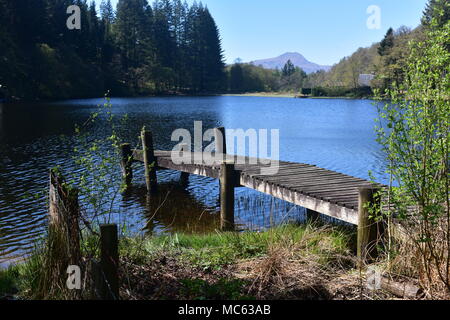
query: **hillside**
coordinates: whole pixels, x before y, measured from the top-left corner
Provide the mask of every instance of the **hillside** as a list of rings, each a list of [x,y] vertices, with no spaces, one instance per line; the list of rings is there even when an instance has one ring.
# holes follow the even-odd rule
[[[292,52],[290,53],[286,53],[274,58],[265,59],[252,61],[251,64],[257,66],[261,66],[267,69],[282,69],[285,64],[290,59],[294,66],[299,67],[307,73],[310,74],[322,70],[327,71],[332,68],[329,66],[324,66],[308,61],[304,56],[299,53]]]

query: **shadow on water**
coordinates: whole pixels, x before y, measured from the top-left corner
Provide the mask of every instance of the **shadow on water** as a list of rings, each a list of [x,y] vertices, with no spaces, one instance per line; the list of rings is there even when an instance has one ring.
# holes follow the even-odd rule
[[[123,195],[123,201],[134,201],[142,206],[145,219],[145,224],[144,231],[149,234],[196,233],[205,233],[215,231],[219,226],[219,214],[216,209],[207,206],[193,197],[190,193],[184,186],[177,181],[161,183],[158,186],[158,193],[154,195],[148,195],[145,185],[131,186]]]

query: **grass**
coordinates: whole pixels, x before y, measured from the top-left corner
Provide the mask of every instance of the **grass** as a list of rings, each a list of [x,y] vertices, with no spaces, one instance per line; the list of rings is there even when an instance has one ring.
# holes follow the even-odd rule
[[[31,293],[38,290],[39,278],[39,271],[41,268],[43,255],[39,254],[36,254],[29,257],[26,262],[9,266],[6,270],[0,270],[0,300],[4,297],[15,295],[17,295],[22,298],[28,298],[32,296]]]
[[[249,299],[255,297],[261,298],[264,290],[275,291],[269,288],[274,285],[282,287],[277,279],[289,274],[295,274],[306,265],[321,269],[326,269],[341,264],[343,256],[350,256],[352,234],[341,228],[308,224],[306,225],[286,225],[273,228],[264,232],[254,232],[228,233],[218,232],[201,235],[178,234],[155,237],[138,236],[134,237],[120,237],[119,252],[121,259],[121,278],[125,299],[149,298],[154,299],[176,298],[191,299]],[[42,277],[47,278],[42,270],[46,260],[42,254],[37,253],[24,263],[12,266],[0,272],[0,297],[12,295],[27,299],[42,298]],[[84,257],[98,257],[98,240],[92,237],[83,237],[82,249]],[[44,296],[45,300],[62,298],[56,291],[50,296]],[[293,268],[295,272],[291,272],[289,268]]]
[[[261,257],[268,254],[271,248],[278,247],[289,249],[300,255],[315,255],[322,264],[330,263],[334,256],[348,254],[349,250],[351,237],[349,233],[336,227],[321,227],[314,225],[284,225],[262,232],[225,233],[219,232],[203,235],[192,235],[178,234],[167,236],[144,238],[125,238],[121,240],[120,254],[141,262],[152,258],[155,254],[172,252],[177,254],[180,259],[195,266],[205,268],[219,268],[225,265],[234,263],[240,260]]]

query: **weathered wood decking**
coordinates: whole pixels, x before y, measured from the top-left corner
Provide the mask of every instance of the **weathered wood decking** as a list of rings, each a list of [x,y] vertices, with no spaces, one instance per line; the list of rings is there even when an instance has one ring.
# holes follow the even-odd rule
[[[328,215],[352,224],[358,225],[358,212],[359,188],[363,187],[374,188],[379,188],[384,186],[369,181],[318,167],[313,165],[283,161],[279,162],[278,172],[274,175],[261,175],[261,168],[271,165],[252,164],[256,159],[239,156],[233,156],[227,155],[228,161],[235,163],[235,169],[237,173],[235,187],[246,187],[272,196],[323,214]],[[192,174],[219,179],[220,175],[221,162],[205,160],[203,164],[193,164],[193,159],[201,154],[187,152],[183,153],[184,164],[177,164],[172,161],[171,151],[155,151],[156,169],[169,169]],[[133,155],[133,161],[144,162],[142,150],[134,150]]]

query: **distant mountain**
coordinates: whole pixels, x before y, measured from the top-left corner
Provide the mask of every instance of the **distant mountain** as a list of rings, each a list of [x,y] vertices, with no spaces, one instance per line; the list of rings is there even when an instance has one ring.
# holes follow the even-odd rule
[[[309,74],[321,70],[327,71],[331,69],[331,66],[327,66],[319,65],[315,63],[308,61],[304,56],[299,53],[293,52],[295,53],[286,53],[274,58],[252,61],[251,63],[257,66],[261,66],[267,69],[282,69],[289,59],[295,66],[299,67]]]

